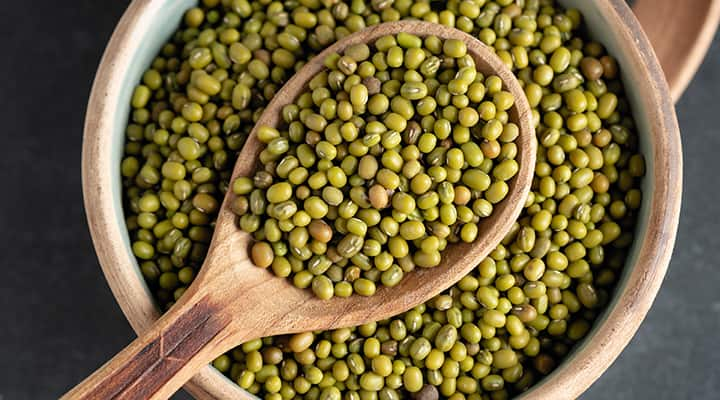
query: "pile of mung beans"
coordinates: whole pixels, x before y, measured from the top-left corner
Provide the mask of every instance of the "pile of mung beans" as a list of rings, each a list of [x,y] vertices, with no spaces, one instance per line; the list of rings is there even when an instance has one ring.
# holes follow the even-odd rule
[[[282,109],[282,129],[260,125],[256,133],[263,146],[254,176],[237,178],[232,184],[232,208],[239,217],[239,227],[255,236],[250,255],[256,267],[270,268],[278,277],[291,277],[295,286],[310,289],[320,298],[374,295],[377,283],[391,288],[413,269],[437,267],[448,243],[472,242],[478,237],[478,221],[491,215],[494,206],[505,198],[510,188],[507,182],[518,173],[516,138],[520,135],[518,125],[508,121],[508,111],[514,104],[514,96],[504,89],[499,76],[479,74],[464,42],[402,33],[382,37],[370,45],[362,43],[348,47],[342,54],[333,53],[324,61],[328,68],[310,79],[308,90]]]
[[[265,338],[248,342],[215,360],[212,365],[246,390],[266,399],[484,399],[501,400],[520,394],[553,370],[588,331],[608,301],[625,263],[642,197],[639,187],[645,168],[629,107],[619,77],[619,66],[602,45],[587,38],[579,11],[562,8],[552,0],[451,0],[444,2],[421,0],[284,0],[205,0],[187,12],[179,30],[160,51],[133,94],[122,168],[127,228],[143,275],[162,308],[170,307],[192,281],[205,256],[219,205],[227,190],[235,157],[260,113],[279,88],[309,57],[346,35],[381,22],[412,18],[454,26],[489,44],[517,76],[533,109],[539,148],[532,191],[512,232],[478,267],[446,292],[396,317],[356,327]]]

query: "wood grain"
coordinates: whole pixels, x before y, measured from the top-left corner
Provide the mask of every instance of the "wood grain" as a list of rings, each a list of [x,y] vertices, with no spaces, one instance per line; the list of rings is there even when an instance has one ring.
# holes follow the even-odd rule
[[[712,41],[720,20],[720,0],[685,0],[681,1],[673,0],[636,0],[633,9],[651,43],[663,69],[670,88],[673,99],[677,101],[685,90],[700,66]]]
[[[257,138],[256,131],[260,126],[277,126],[281,121],[281,109],[307,90],[307,83],[324,68],[323,61],[327,56],[359,43],[370,43],[383,36],[406,32],[423,37],[433,35],[446,39],[463,40],[481,73],[499,75],[505,88],[515,96],[515,103],[509,111],[510,120],[519,126],[519,135],[517,139],[519,172],[508,182],[509,190],[505,199],[494,207],[493,213],[478,224],[480,234],[475,242],[450,245],[444,252],[441,264],[435,268],[414,270],[395,287],[382,287],[371,297],[354,296],[326,301],[318,299],[310,291],[296,288],[286,279],[276,277],[266,270],[254,267],[248,258],[251,235],[238,230],[230,206],[234,196],[230,191],[220,209],[207,257],[195,281],[167,314],[129,346],[64,397],[70,399],[116,398],[121,399],[160,399],[169,397],[200,368],[227,350],[249,340],[266,336],[353,326],[393,316],[428,300],[461,279],[496,247],[512,227],[524,205],[533,180],[537,147],[530,106],[515,76],[490,49],[477,39],[455,29],[420,21],[403,21],[378,25],[353,34],[329,47],[311,60],[287,82],[268,105],[258,120],[237,160],[231,180],[254,173],[259,153],[264,147]],[[96,193],[90,193],[89,204],[99,201]]]
[[[222,331],[229,321],[218,318],[215,308],[204,298],[196,303],[186,312],[181,314],[155,338],[139,347],[138,351],[127,358],[116,359],[117,367],[108,366],[113,372],[99,378],[93,386],[89,386],[87,394],[71,393],[68,397],[99,399],[132,399],[149,398],[162,387],[163,383],[171,379]]]
[[[610,365],[631,338],[647,311],[661,283],[669,261],[679,213],[682,163],[679,133],[669,90],[663,83],[662,72],[648,40],[622,0],[594,0],[595,7],[607,23],[607,29],[617,30],[627,44],[624,48],[628,62],[622,67],[655,83],[626,82],[636,92],[644,108],[652,111],[648,119],[655,122],[642,132],[642,140],[648,140],[649,153],[654,157],[655,167],[648,171],[648,187],[656,189],[646,193],[650,206],[647,227],[637,232],[636,240],[642,243],[642,249],[627,267],[628,271],[624,284],[616,294],[613,302],[591,335],[552,375],[536,385],[525,395],[524,399],[568,399],[577,397]],[[157,23],[153,16],[166,0],[133,0],[117,27],[108,45],[98,70],[88,106],[83,145],[83,187],[86,212],[97,255],[109,285],[121,308],[136,332],[146,332],[160,315],[141,275],[132,266],[134,261],[124,242],[128,234],[116,216],[122,215],[121,204],[114,199],[110,190],[120,184],[118,177],[111,173],[118,164],[112,135],[114,115],[119,108],[119,77],[126,76],[132,60],[133,49],[142,44],[145,27]],[[253,398],[213,368],[207,365],[184,387],[197,399],[249,399]],[[672,37],[662,35],[664,29],[677,21],[673,14],[665,13],[665,18],[649,17],[645,9],[660,3],[679,5],[673,0],[637,0],[643,7],[638,10],[639,18],[647,28],[654,45],[664,44],[669,50],[680,35]],[[665,69],[670,69],[673,64],[684,65],[684,71],[696,70],[701,57],[681,58],[659,51]],[[715,30],[716,6],[706,13],[714,18],[700,18],[686,23],[704,27],[701,31]],[[687,36],[684,48],[693,47],[702,54],[703,42]],[[671,78],[674,99],[682,90],[682,80]],[[709,3],[703,0],[682,1],[683,7],[691,3]]]

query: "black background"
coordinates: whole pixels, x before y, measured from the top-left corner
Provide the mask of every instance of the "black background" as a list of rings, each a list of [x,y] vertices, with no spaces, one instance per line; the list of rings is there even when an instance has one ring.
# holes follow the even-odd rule
[[[64,1],[36,0],[3,2],[0,8],[0,289],[0,400],[56,398],[129,342],[134,336],[112,297],[102,275],[91,244],[82,204],[80,174],[80,153],[84,113],[92,79],[107,40],[128,1],[68,0]],[[677,107],[684,142],[685,166],[684,203],[678,240],[671,267],[655,305],[630,345],[598,382],[582,398],[589,399],[712,399],[720,394],[720,266],[718,262],[720,198],[720,133],[717,128],[720,109],[720,35],[700,71]]]

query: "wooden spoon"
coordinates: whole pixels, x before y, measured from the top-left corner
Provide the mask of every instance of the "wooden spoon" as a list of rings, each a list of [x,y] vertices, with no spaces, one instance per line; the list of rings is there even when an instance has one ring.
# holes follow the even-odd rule
[[[680,3],[675,0],[635,0],[632,7],[643,29],[648,37],[665,73],[673,99],[676,103],[695,75],[703,60],[712,42],[720,20],[720,0],[686,0]]]
[[[518,125],[520,134],[517,140],[519,172],[510,182],[508,196],[495,207],[493,214],[479,223],[480,237],[473,243],[453,244],[442,253],[442,264],[432,269],[418,269],[409,274],[395,287],[379,287],[375,295],[370,297],[356,296],[319,300],[310,291],[296,288],[290,282],[252,264],[247,255],[252,237],[236,228],[236,218],[229,206],[233,194],[229,191],[219,212],[214,235],[205,261],[198,276],[179,301],[147,331],[89,377],[65,395],[63,399],[164,399],[173,394],[202,367],[230,349],[244,342],[260,337],[353,326],[394,316],[419,304],[445,290],[468,273],[495,248],[511,228],[522,210],[531,186],[536,157],[536,143],[531,110],[523,91],[513,74],[492,51],[478,40],[458,30],[427,22],[405,21],[378,25],[351,35],[329,47],[309,62],[284,85],[262,114],[237,160],[232,178],[252,175],[262,146],[254,133],[258,126],[278,126],[281,122],[281,109],[304,92],[310,79],[325,68],[322,63],[326,56],[358,43],[371,43],[381,36],[406,32],[423,37],[433,35],[446,39],[461,39],[467,44],[468,52],[475,60],[478,70],[485,74],[497,74],[503,81],[504,87],[515,96],[515,104],[510,111],[510,119]]]

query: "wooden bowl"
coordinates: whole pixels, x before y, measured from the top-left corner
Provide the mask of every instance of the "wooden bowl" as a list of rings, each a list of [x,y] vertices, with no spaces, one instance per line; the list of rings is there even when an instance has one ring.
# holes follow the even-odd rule
[[[694,76],[711,44],[720,20],[720,0],[686,0],[681,3],[674,0],[634,0],[633,5],[633,10],[645,31],[662,66],[674,100],[678,101]],[[677,6],[682,3],[682,7]]]
[[[603,42],[618,59],[638,128],[642,153],[646,156],[647,175],[643,182],[644,196],[633,247],[614,297],[585,339],[555,371],[521,397],[525,399],[574,399],[591,385],[615,359],[633,336],[654,300],[669,263],[678,223],[682,182],[682,162],[680,136],[669,87],[649,41],[628,6],[622,0],[564,1],[559,2],[581,9],[593,37]],[[83,185],[86,211],[96,251],[108,282],[125,315],[137,332],[147,329],[160,314],[132,254],[122,209],[120,169],[124,137],[132,90],[160,47],[174,31],[185,10],[195,4],[197,0],[134,0],[119,23],[109,43],[99,68],[88,105],[83,147]],[[198,399],[253,398],[209,365],[191,380],[185,388]],[[676,87],[679,93],[688,80],[688,72],[696,68],[700,58],[695,56],[680,70],[686,71]],[[699,46],[693,54],[701,54],[704,46]],[[707,36],[709,28],[698,30]],[[673,0],[652,2],[672,4]],[[708,1],[694,0],[698,3],[712,4]]]

